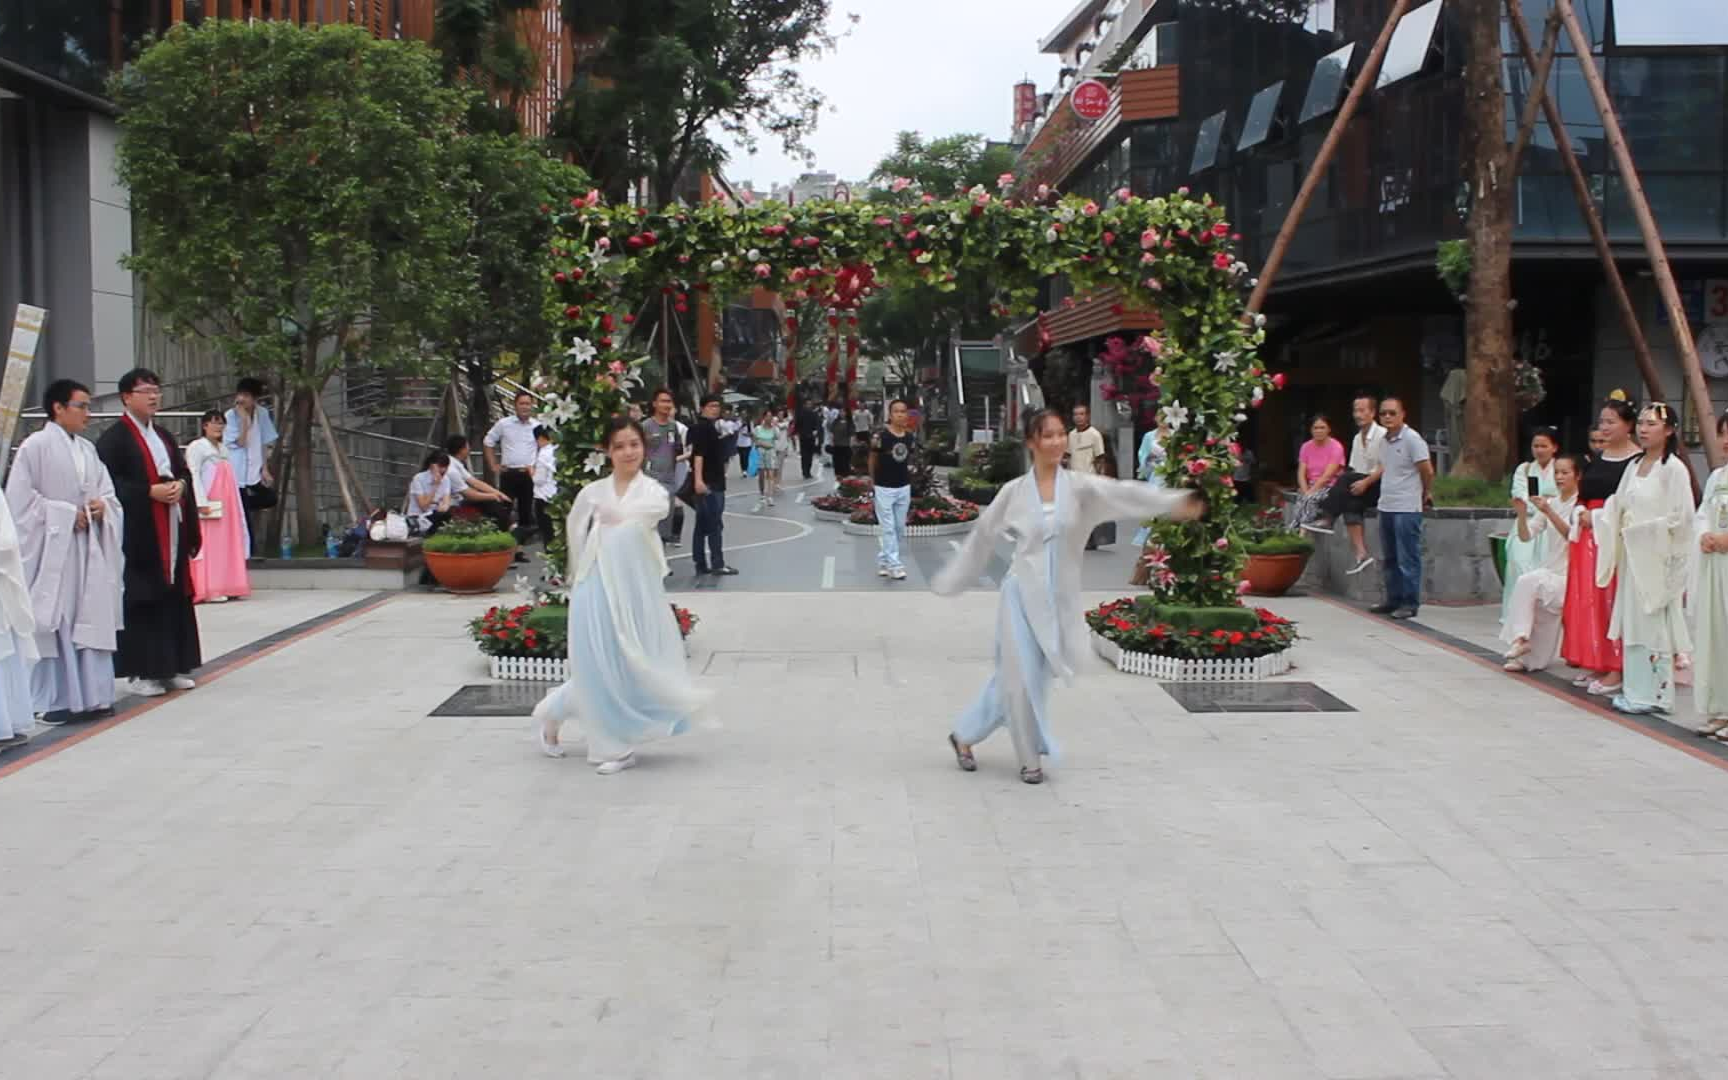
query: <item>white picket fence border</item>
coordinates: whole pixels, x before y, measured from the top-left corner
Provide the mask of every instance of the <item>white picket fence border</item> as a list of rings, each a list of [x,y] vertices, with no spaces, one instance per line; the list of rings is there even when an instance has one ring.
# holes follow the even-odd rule
[[[1290,649],[1250,659],[1212,659],[1196,660],[1155,655],[1126,650],[1094,632],[1090,634],[1094,651],[1121,672],[1149,677],[1168,682],[1248,682],[1259,681],[1287,673],[1291,669]]]
[[[563,657],[534,657],[493,655],[488,657],[491,677],[496,680],[515,681],[563,682],[569,679],[568,659]],[[684,641],[684,650],[687,658],[692,654],[690,644],[687,637]]]
[[[910,538],[952,536],[969,532],[975,524],[975,520],[948,524],[928,525],[920,524],[906,526],[905,535]],[[880,526],[873,524],[866,525],[853,523],[849,519],[843,522],[843,529],[847,534],[876,537],[880,535]]]

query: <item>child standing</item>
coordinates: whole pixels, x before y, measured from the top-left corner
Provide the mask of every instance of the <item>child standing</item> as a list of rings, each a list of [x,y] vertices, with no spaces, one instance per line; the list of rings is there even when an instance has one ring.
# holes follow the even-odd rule
[[[646,441],[640,423],[626,417],[613,417],[603,447],[612,464],[612,474],[585,486],[566,519],[571,585],[568,638],[571,679],[545,697],[534,710],[535,731],[543,753],[561,758],[560,731],[565,720],[577,715],[586,740],[588,761],[602,774],[613,774],[635,766],[634,748],[653,739],[685,733],[707,699],[688,674],[680,629],[662,584],[669,569],[655,527],[671,508],[666,488],[642,472]]]
[[[1191,491],[1152,488],[1138,481],[1122,481],[1061,469],[1069,435],[1060,415],[1045,408],[1028,417],[1025,437],[1033,462],[1032,470],[1004,485],[979,519],[959,554],[935,577],[931,588],[940,595],[955,595],[976,580],[1002,537],[1012,535],[1016,544],[1009,571],[1002,581],[996,644],[996,670],[954,726],[948,741],[963,772],[977,769],[972,748],[1002,726],[1008,726],[1020,764],[1020,778],[1029,785],[1043,782],[1042,755],[1055,753],[1049,730],[1046,703],[1052,677],[1072,678],[1086,649],[1087,633],[1081,606],[1079,577],[1087,539],[1097,523],[1125,518],[1167,517],[1186,521],[1200,516],[1205,504]]]
[[[555,536],[550,506],[557,493],[557,476],[556,449],[552,442],[552,430],[544,425],[536,426],[535,433],[538,450],[533,472],[533,487],[536,515],[536,524],[543,542],[550,545]]]

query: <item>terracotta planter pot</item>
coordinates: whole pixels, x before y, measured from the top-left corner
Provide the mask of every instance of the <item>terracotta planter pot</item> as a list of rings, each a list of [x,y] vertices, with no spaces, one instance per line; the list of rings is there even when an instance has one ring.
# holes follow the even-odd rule
[[[503,551],[472,554],[460,554],[424,552],[426,566],[437,581],[449,592],[460,594],[479,594],[492,592],[511,567],[516,549],[512,547]]]
[[[1254,595],[1271,597],[1284,596],[1301,576],[1310,556],[1305,554],[1266,555],[1249,554],[1244,570],[1244,577],[1249,583],[1249,591]]]

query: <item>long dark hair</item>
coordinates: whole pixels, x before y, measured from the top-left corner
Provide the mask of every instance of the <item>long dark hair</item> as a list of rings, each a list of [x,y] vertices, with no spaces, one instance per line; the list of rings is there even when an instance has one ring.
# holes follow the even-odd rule
[[[208,409],[201,415],[199,423],[199,437],[204,438],[208,437],[205,428],[211,421],[225,422],[225,414],[217,409]]]
[[[644,428],[640,422],[626,414],[618,414],[609,419],[602,443],[602,449],[610,452],[616,434],[625,430],[633,430],[646,448],[647,442]]]
[[[1642,411],[1652,412],[1669,429],[1663,448],[1661,462],[1665,463],[1672,457],[1680,454],[1681,450],[1678,432],[1678,420],[1670,406],[1663,402],[1654,401],[1645,405]],[[1647,451],[1640,450],[1639,458],[1646,456]]]

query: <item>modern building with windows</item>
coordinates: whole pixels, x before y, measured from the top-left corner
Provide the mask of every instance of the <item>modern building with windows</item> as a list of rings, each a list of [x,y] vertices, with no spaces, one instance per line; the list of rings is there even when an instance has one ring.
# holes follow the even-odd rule
[[[1393,4],[1380,0],[1084,0],[1040,44],[1065,64],[1021,163],[1035,181],[1095,196],[1126,186],[1150,196],[1186,185],[1229,206],[1250,266],[1261,263]],[[1347,425],[1350,394],[1362,387],[1405,395],[1421,429],[1445,448],[1458,444],[1464,313],[1435,271],[1438,244],[1462,236],[1470,198],[1461,161],[1463,36],[1450,0],[1413,3],[1395,30],[1386,59],[1306,213],[1269,299],[1268,361],[1289,373],[1289,387],[1254,416],[1261,459],[1269,475],[1287,479],[1309,415],[1320,411]],[[1657,217],[1706,360],[1718,411],[1728,404],[1728,6],[1684,0],[1575,0]],[[1516,181],[1514,285],[1518,354],[1543,373],[1548,396],[1524,421],[1560,425],[1570,444],[1582,445],[1592,401],[1618,386],[1639,397],[1644,391],[1551,135],[1541,119]],[[1636,227],[1574,52],[1564,35],[1549,85],[1601,211],[1670,398],[1679,403],[1682,378]],[[1041,326],[1047,341],[1085,359],[1110,335],[1145,329],[1104,297],[1063,301],[1063,284],[1055,281]],[[1065,104],[1068,90],[1089,77],[1111,85],[1111,110],[1089,124]],[[1510,139],[1528,82],[1509,29],[1501,28]],[[1550,0],[1523,0],[1532,35],[1539,39]],[[1691,442],[1707,427],[1686,411]],[[1035,349],[1029,327],[1018,344]]]

